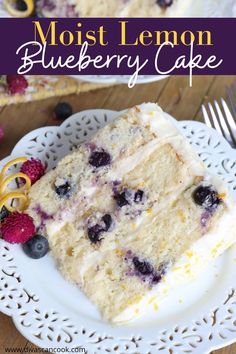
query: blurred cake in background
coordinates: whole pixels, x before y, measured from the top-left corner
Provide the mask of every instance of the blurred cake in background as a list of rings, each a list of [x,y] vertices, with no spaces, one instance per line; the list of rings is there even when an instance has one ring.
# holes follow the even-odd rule
[[[4,0],[0,0],[0,17],[8,17],[9,15],[15,17],[27,17],[31,16],[42,17],[114,17],[199,17],[235,17],[236,13],[235,4],[235,0],[200,0],[196,1],[192,0],[110,0],[97,0],[96,3],[91,0]]]
[[[100,0],[96,1],[96,5],[94,7],[94,1],[84,0],[70,0],[66,1],[62,0],[39,0],[37,3],[37,12],[45,17],[180,17],[185,15],[189,9],[195,6],[196,1],[190,0],[148,0],[144,1],[140,0]]]
[[[0,75],[0,107],[5,105],[14,104],[33,101],[44,99],[51,97],[62,96],[73,94],[79,94],[85,92],[94,90],[106,87],[111,84],[95,83],[86,82],[66,76],[62,75],[25,75]]]

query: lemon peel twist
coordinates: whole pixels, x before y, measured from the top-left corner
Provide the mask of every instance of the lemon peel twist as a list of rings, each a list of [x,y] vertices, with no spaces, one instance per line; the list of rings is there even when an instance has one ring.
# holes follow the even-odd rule
[[[4,3],[4,5],[6,9],[9,14],[15,17],[19,17],[23,18],[28,17],[33,13],[34,9],[34,1],[32,0],[24,0],[24,2],[26,5],[26,10],[24,11],[17,10],[16,5],[16,1],[14,0],[5,0]]]
[[[22,157],[9,161],[2,169],[0,175],[0,210],[3,206],[10,212],[16,211],[16,209],[21,211],[27,208],[28,202],[28,198],[27,194],[31,186],[31,181],[29,177],[25,174],[21,172],[16,172],[11,175],[7,176],[6,175],[10,167],[19,163],[26,162],[28,158]],[[12,191],[7,188],[11,181],[12,181],[18,178],[25,179],[25,183],[23,186]],[[17,206],[16,208],[11,205],[12,200],[17,200]]]

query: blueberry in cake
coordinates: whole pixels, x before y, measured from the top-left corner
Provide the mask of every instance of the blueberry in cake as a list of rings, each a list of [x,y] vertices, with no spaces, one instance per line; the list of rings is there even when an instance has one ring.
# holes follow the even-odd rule
[[[234,243],[236,239],[235,203],[231,199],[226,188],[218,178],[210,175],[201,160],[175,126],[156,104],[148,103],[130,109],[99,131],[87,142],[81,145],[78,150],[62,159],[56,168],[45,175],[32,186],[30,193],[30,203],[27,212],[33,217],[38,233],[47,237],[52,254],[65,278],[77,285],[99,308],[104,318],[117,323],[131,320],[142,313],[147,307],[156,308],[157,304],[165,295],[167,291],[197,275],[207,264]]]
[[[60,0],[39,0],[37,3],[37,9],[38,13],[46,17],[179,17],[189,15],[189,10],[194,13],[195,6],[197,11],[196,1],[188,0],[110,0],[97,0],[95,6],[93,1],[85,0],[66,0],[68,1]]]

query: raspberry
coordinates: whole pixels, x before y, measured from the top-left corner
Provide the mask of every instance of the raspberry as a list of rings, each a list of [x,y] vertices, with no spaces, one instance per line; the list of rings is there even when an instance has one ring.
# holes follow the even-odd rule
[[[23,243],[27,241],[32,238],[35,232],[35,228],[33,220],[28,214],[18,212],[14,212],[5,218],[0,227],[1,234],[3,239],[8,242],[13,244],[16,243],[16,244]]]
[[[21,172],[25,174],[30,178],[31,182],[32,185],[44,175],[45,171],[45,167],[39,159],[35,159],[31,158],[31,159],[24,162],[21,168]]]
[[[7,75],[6,81],[7,81],[8,86],[8,90],[11,95],[19,94],[23,94],[28,86],[28,82],[27,81],[23,75]]]

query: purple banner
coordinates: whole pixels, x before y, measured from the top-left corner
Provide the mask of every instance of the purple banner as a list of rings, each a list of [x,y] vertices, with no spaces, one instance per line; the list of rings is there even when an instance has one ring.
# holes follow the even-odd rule
[[[79,75],[134,75],[179,74],[224,74],[231,75],[236,74],[236,50],[235,46],[236,30],[236,19],[206,19],[200,18],[188,19],[142,19],[94,18],[86,19],[82,18],[64,19],[5,19],[0,19],[1,57],[0,74],[56,74]]]

